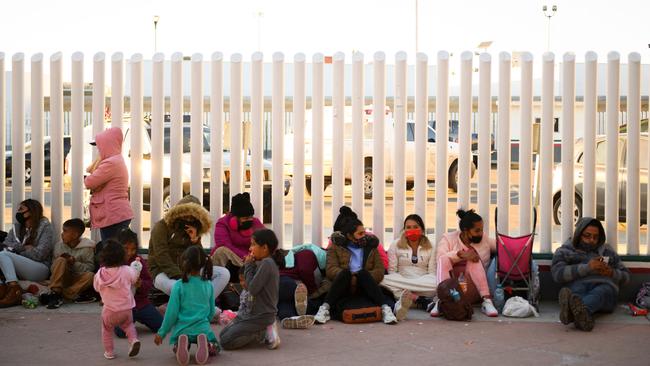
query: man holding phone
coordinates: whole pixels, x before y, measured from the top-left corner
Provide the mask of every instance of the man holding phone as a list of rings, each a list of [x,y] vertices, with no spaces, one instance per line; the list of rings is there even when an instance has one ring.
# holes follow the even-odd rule
[[[585,331],[591,331],[594,326],[594,314],[600,312],[612,312],[616,305],[620,285],[623,285],[629,281],[629,272],[614,249],[606,243],[605,232],[601,222],[594,218],[584,217],[577,221],[574,235],[555,251],[552,262],[551,271],[554,281],[564,285],[559,294],[560,312],[560,319],[563,324],[574,323],[576,328]]]

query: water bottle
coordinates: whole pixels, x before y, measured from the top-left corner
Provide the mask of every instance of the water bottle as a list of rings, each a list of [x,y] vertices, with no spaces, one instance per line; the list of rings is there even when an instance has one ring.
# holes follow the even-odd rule
[[[22,300],[21,302],[23,306],[24,307],[28,309],[33,309],[37,307],[39,303],[39,298],[34,295],[30,293],[26,293],[22,295]]]
[[[498,311],[501,312],[504,306],[505,302],[505,296],[504,291],[501,284],[497,284],[497,285],[494,296],[494,304]]]
[[[467,291],[467,283],[464,276],[464,273],[461,273],[458,278],[459,288],[463,293],[466,293]]]
[[[455,289],[454,290],[453,288],[449,290],[450,295],[452,298],[454,302],[459,302],[461,297],[459,292]]]

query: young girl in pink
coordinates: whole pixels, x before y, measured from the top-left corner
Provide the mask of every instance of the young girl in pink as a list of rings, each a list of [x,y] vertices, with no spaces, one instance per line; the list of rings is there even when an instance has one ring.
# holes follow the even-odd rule
[[[94,278],[94,289],[100,293],[103,302],[102,317],[102,338],[105,351],[103,356],[107,359],[115,358],[113,351],[113,327],[119,327],[126,333],[129,344],[128,357],[134,357],[139,353],[140,345],[133,320],[132,310],[135,306],[135,301],[131,288],[137,281],[140,273],[135,269],[124,264],[125,253],[121,244],[114,240],[110,239],[105,241],[105,245],[101,253],[101,266]]]

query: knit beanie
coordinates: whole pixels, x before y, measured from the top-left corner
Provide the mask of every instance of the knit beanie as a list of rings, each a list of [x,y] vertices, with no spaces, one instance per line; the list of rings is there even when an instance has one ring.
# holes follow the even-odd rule
[[[241,193],[236,195],[232,197],[231,208],[230,206],[230,211],[234,216],[241,217],[246,217],[254,215],[254,210],[253,206],[250,201],[250,197],[249,193],[245,192],[246,193]]]

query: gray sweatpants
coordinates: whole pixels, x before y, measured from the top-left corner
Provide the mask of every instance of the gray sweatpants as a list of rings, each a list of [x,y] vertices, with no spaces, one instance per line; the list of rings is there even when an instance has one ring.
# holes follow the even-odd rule
[[[213,275],[211,281],[213,285],[215,297],[218,297],[219,295],[224,289],[228,285],[230,278],[230,273],[227,269],[223,267],[213,266]],[[165,273],[159,273],[154,279],[154,287],[168,295],[171,295],[171,290],[173,286],[178,280],[174,279],[170,279]]]
[[[11,282],[18,281],[18,279],[38,282],[48,279],[50,271],[48,267],[44,264],[12,252],[5,250],[0,252],[0,270],[4,275],[6,282]]]
[[[232,350],[241,348],[251,343],[256,342],[260,343],[264,341],[266,333],[266,328],[275,320],[273,316],[262,317],[243,320],[241,318],[237,317],[220,332],[220,342],[223,349],[228,350]]]

